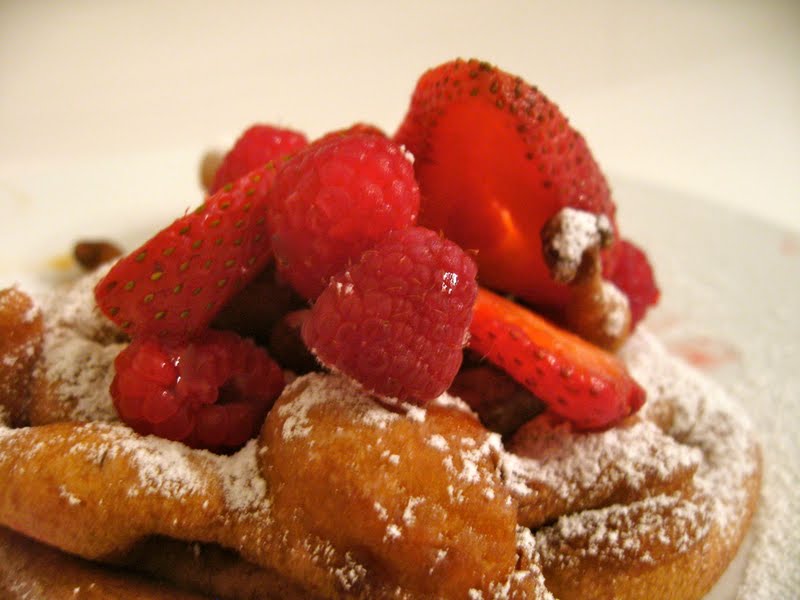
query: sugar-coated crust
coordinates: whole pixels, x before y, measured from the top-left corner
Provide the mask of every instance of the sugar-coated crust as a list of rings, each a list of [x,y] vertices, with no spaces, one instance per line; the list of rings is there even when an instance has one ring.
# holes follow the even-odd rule
[[[719,388],[672,358],[648,333],[637,333],[622,352],[634,375],[648,391],[649,402],[639,416],[605,433],[579,433],[544,417],[526,424],[504,448],[500,436],[486,431],[460,401],[445,395],[427,408],[379,403],[340,375],[311,374],[289,386],[268,416],[260,437],[232,456],[218,456],[152,437],[142,438],[120,423],[104,422],[110,412],[102,394],[88,404],[80,393],[86,374],[69,363],[67,349],[98,347],[96,370],[100,375],[113,352],[102,350],[120,342],[104,323],[94,327],[91,315],[71,313],[54,318],[46,310],[42,356],[37,358],[33,388],[48,392],[30,403],[0,393],[0,526],[16,532],[0,535],[0,557],[9,554],[21,534],[77,556],[116,565],[129,565],[192,590],[222,598],[550,598],[701,599],[735,555],[755,510],[761,475],[760,455],[753,434]],[[27,541],[25,570],[0,559],[0,580],[9,589],[24,590],[27,582],[48,581],[39,570],[65,562],[58,585],[86,588],[107,571]],[[55,405],[58,423],[47,423],[46,414],[29,427],[10,427],[30,419],[19,408]],[[0,361],[0,379],[20,376],[19,368],[9,375],[10,361]],[[109,581],[118,582],[119,572],[108,571]]]

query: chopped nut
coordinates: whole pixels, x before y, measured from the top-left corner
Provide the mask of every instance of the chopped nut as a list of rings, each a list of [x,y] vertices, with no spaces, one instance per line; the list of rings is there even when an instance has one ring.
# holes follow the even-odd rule
[[[93,270],[102,264],[123,254],[118,246],[111,242],[103,240],[88,240],[76,242],[73,253],[75,259],[81,267],[89,271]]]

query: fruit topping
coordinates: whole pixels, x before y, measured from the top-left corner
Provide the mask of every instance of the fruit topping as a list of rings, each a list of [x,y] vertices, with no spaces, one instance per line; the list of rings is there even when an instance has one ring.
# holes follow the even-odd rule
[[[530,390],[554,412],[583,429],[598,429],[606,427],[637,411],[644,402],[645,392],[628,373],[621,361],[613,355],[554,325],[520,305],[486,290],[479,289],[470,331],[469,347],[502,369]]]
[[[133,342],[118,358],[113,394],[119,413],[138,430],[205,447],[230,449],[248,439],[274,399],[278,368],[260,344],[284,367],[301,374],[324,367],[344,373],[378,396],[422,405],[450,389],[466,398],[488,426],[509,434],[543,407],[585,429],[603,428],[638,410],[645,394],[617,358],[602,349],[616,349],[659,294],[645,253],[617,236],[614,204],[604,177],[581,136],[547,97],[525,82],[484,62],[456,60],[425,72],[416,86],[407,115],[392,139],[376,126],[364,122],[330,132],[310,143],[302,133],[267,125],[250,126],[226,155],[205,157],[203,179],[214,191],[200,208],[183,216],[115,265],[94,289],[98,307],[129,335]],[[480,357],[456,380],[469,339],[468,357]],[[569,329],[570,334],[526,308],[532,305]],[[514,295],[524,306],[490,292],[490,288]]]
[[[95,289],[96,302],[102,311],[131,335],[160,335],[185,339],[205,328],[221,308],[263,268],[271,257],[269,238],[266,227],[267,192],[274,177],[275,168],[270,165],[254,171],[210,196],[198,209],[183,216],[115,265]]]
[[[380,395],[421,404],[438,396],[449,387],[460,365],[477,289],[475,263],[460,247],[430,230],[415,227],[390,232],[382,241],[364,253],[358,263],[335,276],[317,300],[302,327],[302,337],[323,364],[343,372],[357,380],[363,387]]]
[[[525,81],[478,60],[455,60],[428,71],[418,80],[407,115],[394,137],[415,156],[414,166],[422,194],[419,224],[440,231],[466,249],[475,249],[482,285],[516,295],[533,304],[551,309],[561,309],[568,295],[567,286],[551,277],[542,253],[540,233],[546,222],[565,206],[605,216],[613,225],[615,210],[606,181],[581,134],[574,130],[555,104]]]
[[[378,127],[369,123],[359,122],[344,128],[335,130],[334,130],[325,134],[314,142],[316,144],[324,143],[335,138],[357,134],[364,134],[377,135],[383,137],[387,137],[384,131]]]
[[[282,371],[264,350],[232,333],[210,330],[187,342],[171,342],[152,337],[137,338],[116,357],[115,364],[116,374],[111,386],[113,402],[121,418],[135,430],[144,435],[151,434],[185,443],[190,446],[219,450],[238,448],[257,433],[267,412],[283,389],[284,383]]]
[[[625,294],[628,298],[630,309],[632,326],[634,326],[644,317],[647,310],[658,302],[660,294],[652,268],[644,251],[628,240],[622,239],[616,244],[615,249],[616,256],[612,267],[604,272],[604,276]]]
[[[217,168],[209,192],[214,193],[225,185],[233,182],[255,169],[264,166],[272,160],[277,166],[282,158],[295,153],[308,145],[305,135],[296,131],[263,124],[255,124],[246,129],[232,147],[222,159],[221,163]]]
[[[279,272],[301,295],[312,300],[320,294],[332,276],[339,272],[392,230],[402,229],[414,223],[419,209],[419,192],[412,165],[400,147],[383,136],[357,129],[354,133],[326,136],[297,154],[279,170],[270,196],[271,204],[268,216],[273,248]]]

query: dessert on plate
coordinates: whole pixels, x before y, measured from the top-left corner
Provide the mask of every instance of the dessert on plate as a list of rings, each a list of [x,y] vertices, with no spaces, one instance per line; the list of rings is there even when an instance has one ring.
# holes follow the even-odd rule
[[[348,598],[636,598],[700,599],[735,556],[755,511],[761,475],[759,448],[748,423],[722,389],[670,355],[640,322],[660,295],[646,253],[620,233],[610,190],[584,139],[537,88],[484,62],[457,60],[429,70],[417,82],[408,112],[393,136],[362,122],[309,141],[303,133],[270,125],[249,127],[225,155],[202,163],[207,199],[133,251],[118,256],[111,245],[81,245],[85,274],[48,295],[33,296],[14,286],[0,291],[0,587],[5,597]]]

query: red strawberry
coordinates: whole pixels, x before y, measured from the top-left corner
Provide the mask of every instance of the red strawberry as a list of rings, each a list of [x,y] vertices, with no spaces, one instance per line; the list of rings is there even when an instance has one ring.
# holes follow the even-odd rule
[[[299,132],[264,124],[256,124],[247,129],[239,138],[223,158],[221,163],[217,170],[212,184],[209,190],[212,194],[227,184],[235,181],[255,169],[294,153],[308,145],[305,135]]]
[[[206,327],[223,305],[263,268],[271,256],[269,238],[266,227],[266,210],[267,192],[274,178],[275,168],[269,164],[228,185],[208,198],[203,205],[179,219],[115,265],[95,289],[96,303],[106,315],[132,335],[166,335],[185,338]]]
[[[644,251],[628,240],[623,239],[616,244],[614,261],[604,272],[604,277],[611,281],[628,297],[631,314],[631,323],[632,327],[642,319],[649,308],[657,303],[660,294],[652,268]]]
[[[279,170],[270,196],[269,225],[278,271],[302,296],[313,300],[321,293],[332,276],[339,272],[390,231],[407,227],[415,222],[419,205],[419,193],[412,166],[400,147],[389,139],[370,131],[327,136],[297,154]]]
[[[302,336],[307,345],[325,365],[338,369],[360,382],[364,387],[381,395],[419,403],[435,398],[449,387],[461,364],[464,344],[477,288],[475,263],[461,248],[430,230],[416,227],[391,232],[380,242],[362,255],[358,263],[334,277],[313,306],[308,317],[302,324]]]
[[[628,373],[623,363],[613,355],[555,326],[518,304],[481,288],[478,294],[471,326],[469,347],[505,371],[546,403],[551,410],[585,429],[595,429],[607,427],[638,410],[645,400],[645,392]]]
[[[423,197],[418,224],[443,232],[464,248],[476,250],[482,284],[522,297],[531,303],[559,309],[567,299],[566,286],[552,280],[542,255],[540,232],[546,221],[566,206],[614,217],[615,210],[606,181],[582,137],[569,124],[556,105],[523,80],[483,62],[456,60],[425,72],[415,88],[408,113],[394,137],[415,156],[415,170]]]

